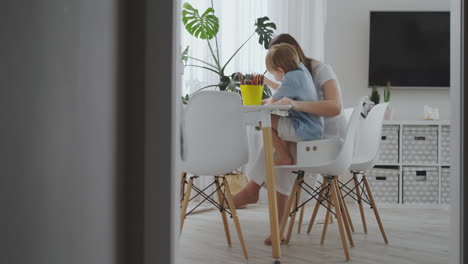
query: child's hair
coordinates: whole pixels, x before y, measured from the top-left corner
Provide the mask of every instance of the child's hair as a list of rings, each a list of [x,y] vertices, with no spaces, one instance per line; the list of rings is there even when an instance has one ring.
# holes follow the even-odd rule
[[[290,34],[284,33],[277,36],[270,42],[269,47],[270,49],[274,46],[282,43],[286,43],[291,45],[294,46],[299,56],[300,60],[314,77],[314,73],[312,69],[312,62],[315,62],[316,60],[306,57],[299,44]]]
[[[278,44],[271,47],[268,52],[265,60],[267,69],[271,72],[272,71],[276,71],[278,67],[283,69],[285,73],[294,70],[299,70],[299,56],[295,48],[291,44],[281,43],[283,44]]]

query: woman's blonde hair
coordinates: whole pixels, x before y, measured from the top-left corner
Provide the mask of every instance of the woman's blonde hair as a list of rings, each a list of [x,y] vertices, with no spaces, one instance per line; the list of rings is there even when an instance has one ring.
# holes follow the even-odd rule
[[[265,60],[267,69],[271,72],[275,71],[279,68],[283,69],[285,73],[294,70],[299,70],[299,63],[300,61],[299,56],[296,50],[292,45],[285,43],[281,43],[270,47]]]

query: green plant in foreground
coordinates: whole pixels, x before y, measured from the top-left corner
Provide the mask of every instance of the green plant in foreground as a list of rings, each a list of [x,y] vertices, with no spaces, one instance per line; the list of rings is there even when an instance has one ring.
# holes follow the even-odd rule
[[[218,75],[219,79],[218,83],[202,87],[198,91],[203,89],[216,87],[223,91],[238,92],[239,82],[236,72],[230,75],[225,75],[225,70],[227,66],[231,61],[251,38],[256,34],[259,36],[258,43],[267,50],[272,39],[276,25],[272,22],[270,22],[268,17],[261,17],[256,20],[254,25],[255,29],[247,39],[223,65],[220,60],[217,36],[219,29],[219,18],[214,14],[213,1],[211,1],[211,7],[207,9],[200,15],[199,11],[188,3],[184,3],[182,13],[182,21],[187,32],[193,36],[200,39],[206,40],[208,48],[213,59],[214,64],[201,59],[193,57],[189,55],[189,47],[186,47],[182,53],[181,59],[185,66],[201,68],[212,72]],[[271,91],[265,88],[263,98],[271,97]],[[190,95],[181,98],[185,102],[189,99]]]
[[[386,103],[390,101],[391,91],[391,84],[388,80],[387,85],[384,89],[384,102],[386,102]]]
[[[376,86],[373,86],[372,89],[371,96],[370,94],[369,100],[373,102],[374,102],[375,105],[379,104],[380,100],[380,95]]]

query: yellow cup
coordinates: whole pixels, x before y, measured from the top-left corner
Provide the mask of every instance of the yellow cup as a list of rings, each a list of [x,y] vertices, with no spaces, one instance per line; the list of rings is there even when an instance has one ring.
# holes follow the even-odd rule
[[[261,105],[263,92],[264,88],[263,85],[240,85],[240,87],[244,105]]]

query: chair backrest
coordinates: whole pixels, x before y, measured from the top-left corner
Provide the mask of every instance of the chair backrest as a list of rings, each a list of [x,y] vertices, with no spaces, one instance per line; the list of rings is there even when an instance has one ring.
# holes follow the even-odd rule
[[[350,166],[353,158],[353,154],[355,145],[355,137],[358,132],[359,128],[359,120],[361,117],[361,113],[363,109],[365,101],[367,97],[362,97],[354,109],[351,115],[347,126],[347,130],[345,138],[342,146],[340,151],[335,160],[323,168],[323,174],[326,174],[336,176],[341,175],[349,171]]]
[[[346,108],[345,110],[344,108],[345,118],[346,116],[346,121],[349,122],[351,115],[354,109],[355,108]]]
[[[241,97],[237,94],[229,92],[209,91],[201,91],[194,94],[189,101],[184,113],[182,129],[183,143],[183,154],[182,159],[184,170],[188,173],[201,176],[206,175],[221,175],[232,171],[247,163],[248,159],[248,150],[246,128],[244,122],[244,116]]]
[[[381,137],[384,115],[389,103],[382,103],[378,104],[371,109],[366,119],[360,120],[359,124],[360,128],[359,136],[356,139],[356,144],[352,164],[361,164],[359,170],[365,170],[369,169],[373,166],[376,159],[378,155]]]

